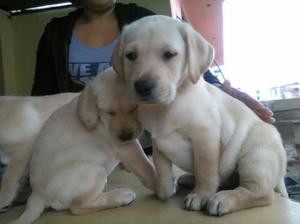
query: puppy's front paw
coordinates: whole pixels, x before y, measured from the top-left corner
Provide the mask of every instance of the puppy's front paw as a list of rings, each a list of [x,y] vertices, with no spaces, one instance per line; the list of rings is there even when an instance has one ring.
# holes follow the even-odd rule
[[[11,205],[5,205],[7,206],[3,205],[5,206],[0,205],[0,213],[8,211],[10,209]]]
[[[110,204],[115,204],[114,208],[115,207],[119,207],[128,205],[133,202],[136,198],[136,196],[135,192],[129,189],[123,188],[119,188],[121,189],[116,189],[112,191],[112,195],[108,202]]]
[[[157,190],[157,196],[162,200],[166,200],[171,197],[176,193],[176,187],[174,187],[170,188],[166,189],[166,188]]]
[[[3,194],[0,194],[0,213],[3,212],[5,212],[10,209],[11,205],[11,201],[10,203],[11,200],[7,199],[8,198],[1,195]]]
[[[188,194],[185,199],[184,201],[185,205],[185,208],[188,210],[195,211],[199,211],[206,206],[207,203],[209,199],[210,195],[211,194],[203,193],[197,193],[193,192],[189,194]]]
[[[176,193],[176,184],[175,180],[168,183],[162,183],[157,185],[156,188],[156,193],[158,197],[162,200],[166,200],[171,197]]]
[[[209,215],[220,216],[221,216],[230,212],[231,212],[235,204],[231,194],[226,193],[226,191],[220,191],[211,197],[208,202],[207,209]]]
[[[130,204],[136,199],[136,195],[135,192],[129,189],[127,189],[123,191],[120,196],[119,200],[120,206],[125,206]]]

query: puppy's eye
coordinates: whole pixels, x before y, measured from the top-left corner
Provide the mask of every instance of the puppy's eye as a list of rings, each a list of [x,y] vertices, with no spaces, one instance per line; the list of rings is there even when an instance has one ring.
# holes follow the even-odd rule
[[[169,51],[165,51],[163,54],[163,59],[165,60],[169,60],[177,55],[177,52]]]
[[[137,105],[135,106],[129,110],[128,109],[128,113],[135,113],[133,112],[137,111],[138,107]]]
[[[131,61],[135,61],[137,58],[137,53],[133,52],[130,52],[126,54],[126,58]]]

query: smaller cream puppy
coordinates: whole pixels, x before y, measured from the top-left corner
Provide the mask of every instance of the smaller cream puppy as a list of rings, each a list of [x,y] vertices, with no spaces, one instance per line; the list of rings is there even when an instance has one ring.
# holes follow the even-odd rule
[[[35,221],[47,207],[57,210],[71,209],[72,214],[84,214],[110,208],[128,205],[135,200],[135,193],[129,189],[115,189],[108,192],[104,192],[108,176],[121,160],[124,166],[134,172],[147,188],[154,189],[154,169],[152,165],[144,154],[141,147],[136,139],[142,130],[137,118],[137,104],[132,102],[126,96],[116,74],[112,69],[107,69],[86,86],[82,93],[68,104],[55,111],[46,122],[36,142],[30,168],[30,180],[33,191],[28,200],[26,209],[19,219],[12,223],[17,224],[29,224]]]
[[[283,179],[286,167],[286,157],[280,136],[273,126],[262,121],[245,105],[204,80],[202,75],[210,66],[214,57],[214,48],[188,24],[165,16],[149,16],[135,22],[126,27],[121,35],[119,43],[113,54],[113,66],[116,72],[122,76],[131,97],[140,103],[139,110],[139,118],[143,127],[152,134],[153,142],[153,158],[156,169],[156,193],[162,199],[166,199],[172,196],[176,190],[176,183],[172,168],[173,163],[186,171],[195,174],[195,186],[192,192],[187,195],[185,201],[185,208],[191,210],[199,210],[206,208],[210,215],[221,215],[238,210],[271,204],[275,189],[286,197],[287,195]],[[230,182],[237,173],[240,182],[236,188],[217,192],[219,187]]]
[[[44,123],[57,108],[65,104],[78,95],[75,93],[62,93],[64,94],[59,94],[40,97],[28,97],[6,96],[0,96],[0,162],[5,165],[9,165],[6,167],[1,184],[0,199],[0,211],[4,211],[7,210],[17,195],[18,190],[22,187],[25,177],[26,179],[33,144]]]

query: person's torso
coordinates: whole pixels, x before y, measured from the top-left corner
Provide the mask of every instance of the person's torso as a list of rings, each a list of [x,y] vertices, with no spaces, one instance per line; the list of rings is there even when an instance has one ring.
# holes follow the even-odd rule
[[[107,68],[111,66],[111,58],[113,50],[118,41],[118,36],[109,44],[99,47],[89,47],[84,44],[80,42],[75,33],[73,32],[71,39],[71,42],[69,48],[69,55],[68,68],[70,75],[70,81],[80,85],[84,85],[90,80],[98,74]]]

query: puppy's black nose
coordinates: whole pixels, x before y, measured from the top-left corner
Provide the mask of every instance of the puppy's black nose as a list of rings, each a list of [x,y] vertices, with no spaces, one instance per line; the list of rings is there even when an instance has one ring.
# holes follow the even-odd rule
[[[133,132],[123,132],[118,135],[119,140],[123,141],[123,142],[131,140],[133,137]]]
[[[151,92],[155,86],[155,84],[153,80],[149,79],[142,79],[144,80],[139,80],[134,83],[134,85],[136,93],[140,95],[141,96],[147,96],[151,95]]]

